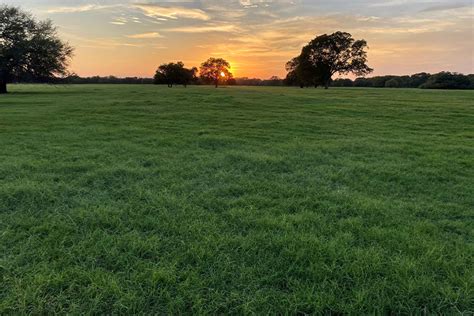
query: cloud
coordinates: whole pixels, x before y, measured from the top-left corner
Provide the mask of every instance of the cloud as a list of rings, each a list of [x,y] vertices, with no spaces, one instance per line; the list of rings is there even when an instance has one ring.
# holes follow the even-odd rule
[[[381,2],[377,3],[369,4],[369,7],[389,7],[396,6],[405,5],[411,1],[413,0],[392,0],[394,1],[389,1]]]
[[[128,20],[126,18],[122,17],[117,17],[119,18],[115,18],[113,21],[109,22],[110,24],[119,25],[123,25],[127,24]]]
[[[148,39],[159,38],[163,37],[162,35],[157,32],[149,32],[147,33],[136,34],[130,35],[125,36],[132,39]]]
[[[141,10],[146,16],[161,19],[175,19],[182,18],[202,20],[209,20],[210,18],[208,14],[204,11],[199,9],[188,8],[182,7],[167,7],[161,6],[154,4],[134,4],[133,7]]]
[[[172,28],[166,29],[166,31],[174,32],[189,33],[197,33],[218,32],[236,32],[240,30],[240,28],[234,25],[230,24],[225,25],[221,25],[215,24],[217,25],[211,25],[182,27]]]
[[[59,7],[47,9],[45,12],[51,14],[72,13],[78,13],[92,11],[106,9],[114,7],[116,7],[116,5],[100,5],[90,4],[88,5],[75,6],[63,7]]]
[[[443,11],[462,8],[469,7],[472,5],[465,3],[455,3],[451,4],[437,5],[429,7],[421,11],[422,12],[426,12]]]
[[[264,7],[268,7],[275,4],[279,5],[283,4],[287,5],[288,4],[292,5],[295,4],[295,0],[239,0],[240,5],[247,8],[255,8],[263,6]]]

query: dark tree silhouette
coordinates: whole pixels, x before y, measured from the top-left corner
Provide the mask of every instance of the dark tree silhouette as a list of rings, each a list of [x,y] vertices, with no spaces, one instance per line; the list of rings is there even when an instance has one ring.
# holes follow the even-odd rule
[[[290,77],[296,78],[302,87],[312,85],[316,86],[323,85],[327,89],[332,79],[332,76],[336,74],[345,74],[352,73],[358,76],[364,76],[374,71],[367,64],[367,54],[365,50],[368,43],[364,40],[354,40],[351,34],[343,32],[337,32],[329,35],[325,34],[317,37],[308,44],[304,46],[300,55],[292,60],[287,65],[287,69]]]
[[[45,21],[37,21],[30,14],[23,11],[16,7],[4,5],[0,7],[0,94],[7,94],[7,84],[15,80],[33,80],[45,82],[57,76],[66,75],[69,58],[72,56],[73,50],[68,44],[60,40],[57,34],[56,29],[49,20]]]
[[[410,85],[410,87],[417,88],[419,87],[427,81],[431,76],[431,74],[423,72],[421,73],[414,74],[409,78],[411,78]]]
[[[457,73],[445,72],[441,72],[433,75],[420,87],[426,89],[467,89],[472,88],[471,83],[469,76],[467,76]]]
[[[188,69],[184,67],[184,63],[180,61],[181,62],[173,63],[163,64],[158,68],[154,77],[154,84],[167,84],[171,88],[175,84],[181,84],[185,86],[196,80],[197,68]]]
[[[231,67],[229,63],[225,60],[221,58],[210,58],[203,63],[200,68],[200,76],[203,81],[208,83],[212,82],[217,89],[220,81],[227,81],[233,78],[232,74],[229,70]]]
[[[186,88],[189,83],[195,83],[199,80],[197,76],[198,70],[196,67],[194,67],[190,69],[185,69],[185,71],[183,75],[183,84]]]
[[[309,62],[310,61],[301,55],[296,57],[289,61],[286,65],[286,69],[288,72],[286,79],[287,84],[294,85],[298,85],[302,88],[315,85],[313,86],[317,87],[321,81],[320,76],[319,70]]]

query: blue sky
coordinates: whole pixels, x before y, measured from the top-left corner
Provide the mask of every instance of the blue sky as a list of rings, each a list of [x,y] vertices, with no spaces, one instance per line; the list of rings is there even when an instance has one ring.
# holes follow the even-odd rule
[[[284,63],[297,54],[303,45],[316,36],[340,30],[352,33],[354,37],[367,39],[369,46],[369,64],[376,69],[375,74],[408,74],[424,71],[434,72],[444,70],[468,73],[474,72],[474,13],[472,0],[385,0],[320,1],[316,0],[191,0],[185,1],[105,0],[101,1],[7,0],[4,4],[18,5],[42,19],[51,18],[59,28],[60,34],[77,49],[70,69],[82,75],[88,75],[151,76],[160,63],[181,60],[189,66],[197,66],[210,56],[226,58],[230,61],[237,76],[255,76],[265,78],[275,75],[285,76]]]

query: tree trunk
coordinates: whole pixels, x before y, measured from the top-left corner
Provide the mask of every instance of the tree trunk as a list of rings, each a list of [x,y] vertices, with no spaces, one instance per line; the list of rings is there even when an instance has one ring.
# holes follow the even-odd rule
[[[329,88],[330,82],[328,79],[325,83],[325,84],[324,88],[327,89]]]
[[[7,94],[7,85],[6,81],[0,81],[0,94]]]

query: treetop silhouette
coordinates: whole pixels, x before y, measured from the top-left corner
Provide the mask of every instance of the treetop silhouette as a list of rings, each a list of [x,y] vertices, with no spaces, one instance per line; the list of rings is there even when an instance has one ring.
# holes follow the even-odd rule
[[[56,30],[51,21],[37,21],[29,14],[15,7],[4,5],[0,7],[0,94],[7,93],[7,84],[15,80],[28,80],[47,81],[57,76],[67,75],[67,70],[68,62],[73,52],[73,48],[59,38],[57,34]]]
[[[201,65],[200,70],[200,75],[201,79],[205,82],[212,82],[217,89],[219,82],[226,81],[233,78],[233,76],[229,69],[231,68],[230,64],[224,59],[220,58],[213,58],[211,57]]]
[[[287,81],[293,82],[297,81],[302,86],[316,86],[323,85],[327,90],[334,74],[345,74],[352,73],[358,76],[363,76],[369,74],[374,70],[367,65],[367,42],[364,40],[354,40],[351,34],[344,32],[336,32],[329,35],[325,34],[317,37],[304,46],[300,55],[294,58],[288,62],[286,67],[288,72]]]

